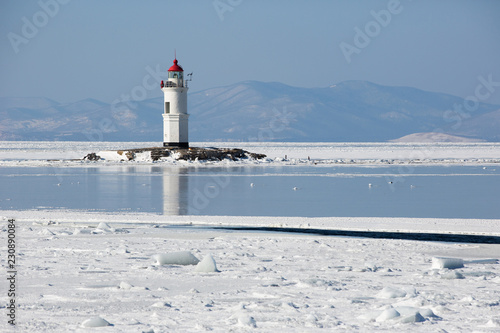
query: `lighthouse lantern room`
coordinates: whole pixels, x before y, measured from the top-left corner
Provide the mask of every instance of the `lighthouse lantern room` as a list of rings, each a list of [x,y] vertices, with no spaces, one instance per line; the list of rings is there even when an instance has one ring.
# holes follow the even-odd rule
[[[188,90],[187,83],[184,79],[184,72],[182,67],[178,65],[178,62],[175,56],[173,64],[168,70],[168,77],[167,81],[161,81],[161,89],[164,94],[164,102],[163,123],[164,127],[163,142],[164,147],[172,147],[185,148],[189,147],[188,138],[188,120],[189,116],[187,113],[187,94]]]

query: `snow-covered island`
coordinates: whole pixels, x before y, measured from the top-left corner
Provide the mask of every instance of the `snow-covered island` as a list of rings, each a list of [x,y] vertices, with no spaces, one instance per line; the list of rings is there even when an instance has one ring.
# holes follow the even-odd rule
[[[235,161],[242,159],[262,159],[267,156],[263,154],[253,153],[237,148],[196,147],[182,148],[160,147],[154,147],[150,148],[141,148],[125,149],[113,151],[101,151],[97,153],[88,153],[82,160],[97,161],[101,159],[111,161],[156,161],[164,159],[171,160],[198,161],[219,161],[227,159]]]

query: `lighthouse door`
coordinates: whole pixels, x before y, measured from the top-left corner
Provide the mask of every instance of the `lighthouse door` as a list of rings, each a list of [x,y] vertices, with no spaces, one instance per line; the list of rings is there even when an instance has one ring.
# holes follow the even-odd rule
[[[168,114],[170,113],[170,102],[165,102],[165,113]]]

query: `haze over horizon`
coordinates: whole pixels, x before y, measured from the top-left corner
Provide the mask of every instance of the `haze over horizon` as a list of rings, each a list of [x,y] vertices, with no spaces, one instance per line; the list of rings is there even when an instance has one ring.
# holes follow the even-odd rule
[[[45,97],[61,102],[71,102],[92,97],[110,104],[124,94],[135,94],[143,99],[162,96],[156,80],[171,66],[175,50],[179,63],[187,73],[195,72],[190,86],[192,92],[249,80],[274,81],[297,87],[326,87],[346,80],[367,80],[381,85],[413,87],[424,90],[451,94],[464,98],[477,95],[477,88],[482,78],[491,84],[481,90],[482,102],[500,104],[500,45],[497,41],[500,31],[500,1],[426,1],[394,0],[349,2],[345,1],[281,1],[213,0],[193,2],[168,1],[135,2],[131,1],[114,2],[55,0],[24,2],[9,0],[1,2],[0,29],[3,36],[0,49],[1,97]]]

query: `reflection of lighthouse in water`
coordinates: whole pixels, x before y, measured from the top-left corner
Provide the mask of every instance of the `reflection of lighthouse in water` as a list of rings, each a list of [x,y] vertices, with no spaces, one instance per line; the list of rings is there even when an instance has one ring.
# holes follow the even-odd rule
[[[209,212],[213,205],[217,206],[217,200],[224,190],[230,184],[230,177],[226,174],[221,174],[222,169],[216,170],[216,172],[203,174],[190,180],[189,171],[190,169],[186,167],[166,167],[162,169],[163,199],[163,215],[194,215],[205,214]]]
[[[187,172],[187,168],[163,168],[163,215],[188,215],[188,190],[189,178]]]

